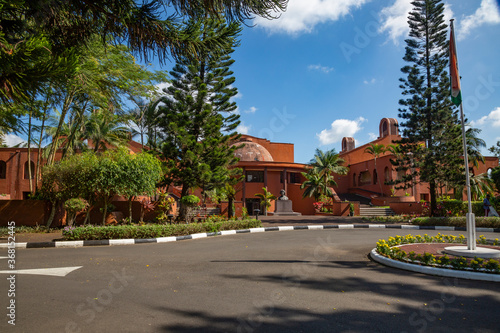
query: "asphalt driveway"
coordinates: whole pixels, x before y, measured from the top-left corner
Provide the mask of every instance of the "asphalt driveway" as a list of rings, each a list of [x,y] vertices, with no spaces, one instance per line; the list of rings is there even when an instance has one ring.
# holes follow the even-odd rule
[[[0,280],[0,307],[5,313],[0,324],[0,332],[420,332],[499,332],[497,315],[500,302],[500,285],[492,282],[481,282],[428,276],[385,267],[370,261],[367,255],[378,239],[409,232],[402,230],[356,229],[352,230],[331,229],[273,232],[221,236],[163,244],[148,244],[106,247],[20,249],[16,251],[16,305],[16,326],[9,325],[7,314],[9,282],[5,273]],[[23,269],[66,267],[81,267],[63,277],[23,274]],[[4,258],[0,263],[3,271],[7,266]],[[496,234],[484,234],[495,239]],[[438,232],[428,231],[432,236]]]

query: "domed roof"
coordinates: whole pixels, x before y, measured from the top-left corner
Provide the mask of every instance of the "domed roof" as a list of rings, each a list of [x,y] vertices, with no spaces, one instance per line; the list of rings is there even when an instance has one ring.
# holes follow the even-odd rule
[[[235,150],[234,155],[240,159],[240,161],[274,161],[271,155],[266,148],[259,144],[254,142],[251,138],[244,138],[232,146],[244,144],[244,147]]]

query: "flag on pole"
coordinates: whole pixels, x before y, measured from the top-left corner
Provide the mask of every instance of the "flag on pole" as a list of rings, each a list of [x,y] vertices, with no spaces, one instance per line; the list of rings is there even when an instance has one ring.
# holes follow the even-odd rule
[[[456,48],[453,24],[453,19],[450,25],[450,36],[449,55],[450,59],[449,59],[451,82],[451,99],[453,103],[458,107],[462,102],[461,90],[460,85],[460,78],[458,70],[458,65]]]

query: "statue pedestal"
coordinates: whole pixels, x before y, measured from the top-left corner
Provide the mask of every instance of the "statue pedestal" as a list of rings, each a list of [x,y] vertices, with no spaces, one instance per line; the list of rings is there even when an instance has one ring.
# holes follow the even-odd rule
[[[275,203],[275,211],[273,215],[276,216],[300,216],[301,214],[302,213],[293,212],[292,205],[292,201],[290,200],[276,200]]]

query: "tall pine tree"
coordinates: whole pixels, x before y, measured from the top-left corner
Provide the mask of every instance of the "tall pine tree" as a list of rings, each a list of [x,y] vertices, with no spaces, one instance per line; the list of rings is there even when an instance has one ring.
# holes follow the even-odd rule
[[[226,45],[223,52],[219,54],[200,53],[197,58],[183,58],[178,61],[171,72],[172,84],[166,91],[166,95],[159,99],[159,127],[162,137],[162,154],[167,163],[167,182],[182,186],[182,196],[188,195],[190,188],[213,186],[222,186],[232,172],[228,167],[236,164],[237,160],[234,156],[235,147],[230,147],[230,141],[238,134],[234,131],[239,124],[239,115],[234,113],[237,107],[230,99],[237,94],[237,89],[231,85],[236,81],[230,68],[234,61],[229,57],[239,43],[238,38],[241,28],[237,22],[227,24],[223,21],[206,18],[203,24],[192,25],[200,29],[199,34],[200,39],[211,38],[215,36],[225,36]],[[184,217],[185,211],[181,206],[181,217]]]
[[[400,142],[401,156],[398,169],[409,171],[404,178],[405,183],[429,183],[431,215],[435,212],[437,192],[444,187],[454,187],[463,181],[462,171],[463,166],[459,120],[457,111],[450,99],[450,85],[447,71],[448,61],[448,54],[447,27],[444,22],[443,15],[444,6],[441,0],[416,0],[411,3],[414,7],[409,14],[410,37],[406,41],[406,51],[403,59],[409,63],[400,70],[407,76],[400,79],[404,99],[400,100],[399,116],[402,120],[400,125],[403,137]]]

